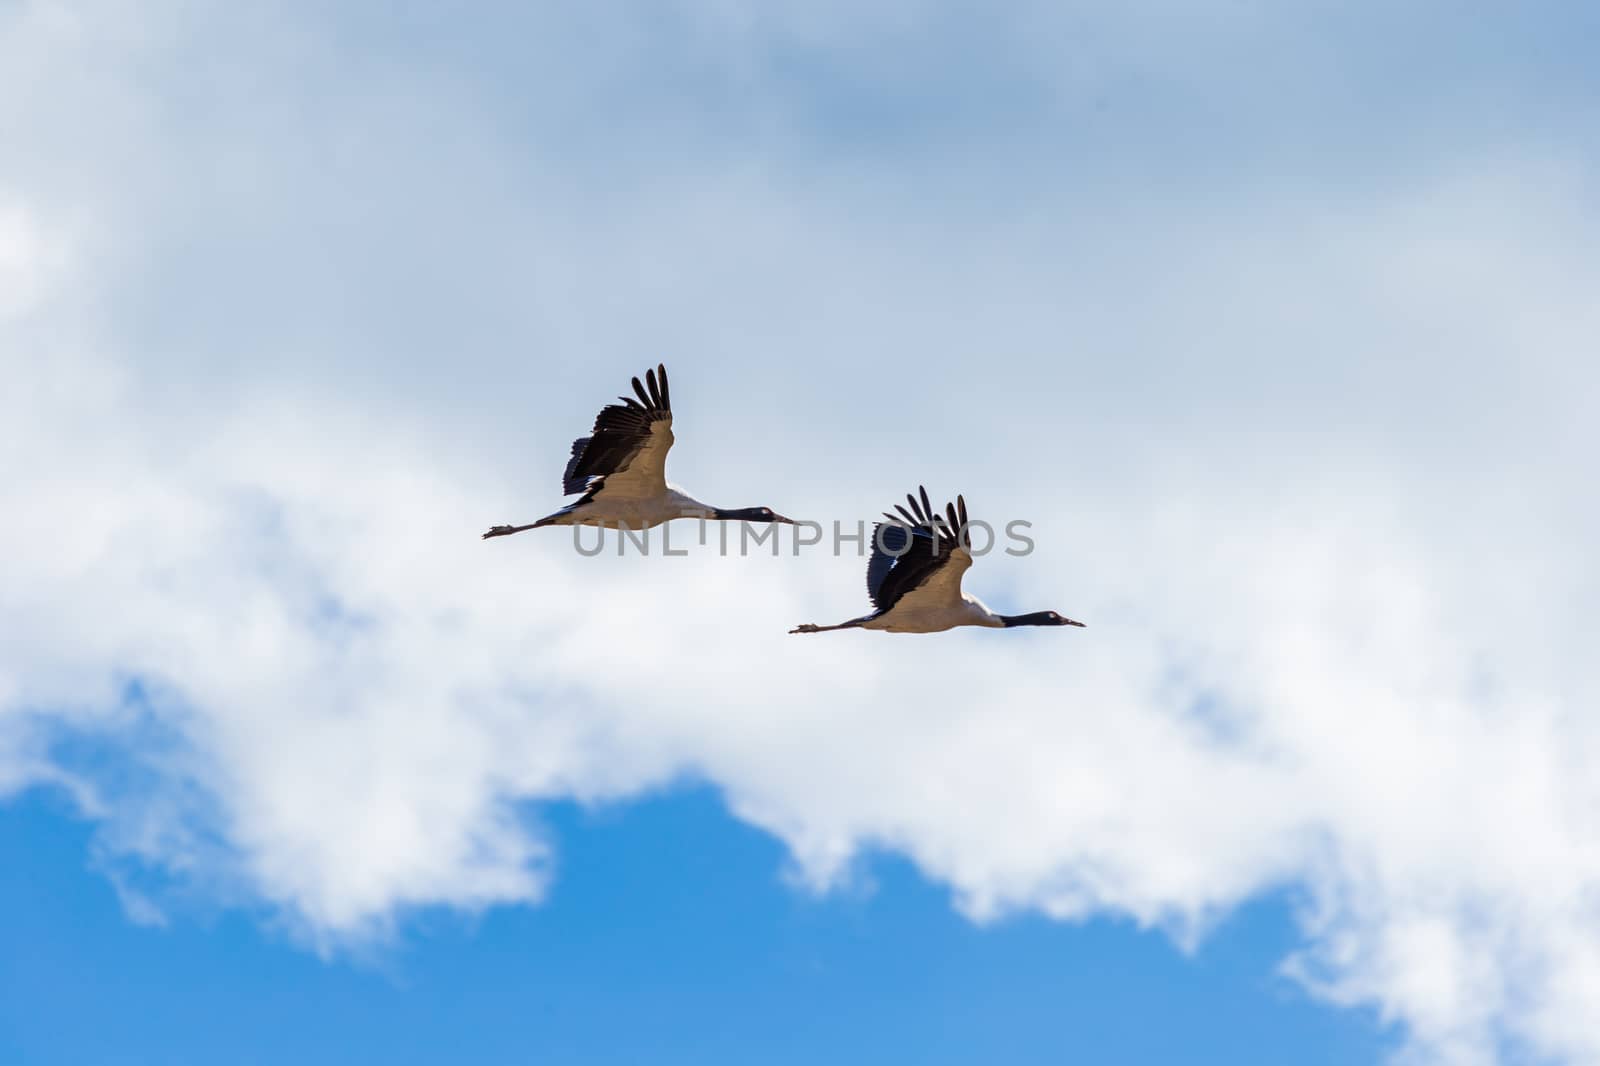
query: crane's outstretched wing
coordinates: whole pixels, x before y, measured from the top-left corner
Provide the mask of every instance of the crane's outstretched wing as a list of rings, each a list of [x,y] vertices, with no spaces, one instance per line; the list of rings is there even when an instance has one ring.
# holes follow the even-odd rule
[[[919,486],[920,500],[908,494],[909,509],[896,505],[899,516],[884,513],[889,522],[874,526],[873,549],[867,568],[868,593],[879,614],[886,613],[898,604],[908,607],[954,607],[962,601],[961,580],[972,561],[966,538],[967,513],[963,497],[958,496],[956,503],[948,504],[945,516],[932,509],[926,489]]]
[[[604,488],[612,493],[645,497],[665,492],[665,459],[674,440],[667,375],[663,364],[654,369],[646,372],[644,384],[636,376],[631,381],[638,398],[620,397],[621,403],[605,406],[597,417],[590,436],[574,440],[563,478],[564,494],[587,493],[590,499]]]

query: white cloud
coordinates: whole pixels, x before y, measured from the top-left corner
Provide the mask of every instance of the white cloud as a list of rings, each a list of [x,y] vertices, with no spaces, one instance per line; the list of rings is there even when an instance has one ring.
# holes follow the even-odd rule
[[[691,772],[718,784],[737,814],[783,837],[812,884],[834,884],[864,846],[904,851],[980,919],[1027,907],[1066,919],[1123,912],[1189,940],[1241,900],[1286,885],[1304,895],[1305,945],[1288,967],[1332,1002],[1371,1005],[1406,1025],[1416,1057],[1490,1062],[1521,1047],[1567,1062],[1600,1062],[1588,1012],[1600,985],[1600,732],[1585,624],[1597,604],[1596,509],[1588,497],[1599,266],[1579,159],[1536,146],[1463,144],[1315,179],[1262,170],[1244,192],[1201,172],[1186,191],[1139,173],[1140,128],[1085,175],[998,138],[990,161],[933,142],[880,156],[792,155],[796,88],[727,43],[797,33],[830,55],[829,22],[706,27],[697,46],[773,94],[757,110],[781,128],[719,139],[696,108],[604,96],[630,137],[606,142],[567,91],[606,89],[607,75],[540,66],[523,129],[504,85],[289,26],[150,20],[136,36],[53,5],[27,8],[3,59],[52,48],[67,61],[0,76],[56,91],[54,112],[6,110],[0,142],[34,146],[3,202],[5,277],[22,279],[0,325],[0,446],[25,460],[0,469],[0,789],[64,780],[104,828],[105,862],[143,921],[158,904],[117,862],[160,868],[215,900],[267,903],[319,944],[358,944],[415,906],[537,902],[552,858],[519,805],[544,798],[627,798]],[[914,482],[966,493],[979,514],[1035,520],[1037,553],[984,559],[968,580],[990,602],[1087,618],[1087,631],[800,640],[787,627],[861,610],[858,559],[579,559],[560,536],[481,544],[477,532],[552,504],[558,458],[609,389],[658,356],[671,363],[680,422],[674,475],[711,499],[821,517],[866,518]],[[106,739],[139,773],[109,782],[50,755],[62,730]],[[636,30],[581,26],[643,64],[620,83],[666,77]],[[232,62],[143,82],[132,72],[222,45]]]

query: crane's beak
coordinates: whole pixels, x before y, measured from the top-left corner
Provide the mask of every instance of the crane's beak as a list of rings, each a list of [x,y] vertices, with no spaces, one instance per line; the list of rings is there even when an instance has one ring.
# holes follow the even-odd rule
[[[780,515],[775,514],[772,523],[789,524],[798,524],[796,520]]]
[[[1064,624],[1079,627],[1086,627],[1083,622],[1068,618],[1064,620]]]

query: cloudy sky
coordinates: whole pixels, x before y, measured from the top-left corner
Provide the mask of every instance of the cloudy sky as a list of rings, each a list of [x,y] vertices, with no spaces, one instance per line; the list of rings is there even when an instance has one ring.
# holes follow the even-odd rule
[[[943,1061],[1600,1063],[1600,671],[1595,668],[1600,249],[1595,8],[1580,4],[973,3],[677,0],[531,5],[0,2],[0,926],[0,1051],[16,1062],[209,1061],[247,1045],[266,1061],[431,1060],[465,1048],[482,1061]],[[853,525],[920,483],[991,521],[1031,520],[1036,551],[979,560],[966,585],[1001,611],[1062,610],[1088,629],[790,638],[789,626],[862,613],[861,558],[845,553],[581,557],[561,530],[481,543],[482,529],[555,510],[568,444],[632,375],[661,360],[673,373],[674,479],[709,501]]]

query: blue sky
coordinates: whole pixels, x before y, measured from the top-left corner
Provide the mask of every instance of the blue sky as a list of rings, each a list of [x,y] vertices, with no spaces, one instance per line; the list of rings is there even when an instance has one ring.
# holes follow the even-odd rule
[[[7,807],[2,825],[7,854],[29,856],[0,880],[7,962],[0,974],[0,1046],[8,1061],[36,1063],[235,1062],[436,1062],[449,1056],[483,1063],[768,1062],[1056,1062],[1087,1057],[1106,1064],[1172,1062],[1341,1064],[1371,1062],[1388,1046],[1375,1018],[1321,1008],[1273,970],[1295,936],[1282,899],[1265,899],[1233,915],[1192,958],[1177,954],[1163,936],[1111,921],[1065,926],[1027,917],[980,929],[952,914],[946,893],[891,856],[864,858],[858,886],[819,900],[782,881],[783,851],[771,838],[731,821],[712,791],[688,786],[621,807],[586,811],[568,805],[528,812],[551,827],[562,855],[561,874],[548,901],[538,908],[499,910],[471,920],[436,911],[414,917],[403,943],[359,963],[328,964],[288,943],[245,913],[214,912],[162,929],[129,924],[111,887],[84,867],[91,836],[60,798],[41,791]]]
[[[1547,2],[1463,13],[1457,5],[833,2],[480,5],[471,17],[422,6],[28,2],[0,5],[0,372],[0,536],[0,798],[8,953],[0,1048],[19,1061],[206,1061],[247,1042],[272,1062],[390,1042],[397,1052],[633,1059],[655,1038],[686,1062],[863,1057],[1120,1061],[1599,1062],[1600,942],[1600,683],[1587,637],[1600,600],[1591,455],[1600,454],[1600,255],[1591,7]],[[671,367],[676,440],[668,475],[701,499],[853,525],[922,483],[995,525],[1030,520],[1036,551],[981,559],[965,586],[1001,612],[1059,609],[1087,630],[794,639],[788,628],[865,610],[855,554],[584,558],[560,535],[480,542],[481,529],[554,510],[560,466],[598,407],[657,361]],[[85,998],[80,972],[101,973],[117,993]]]

